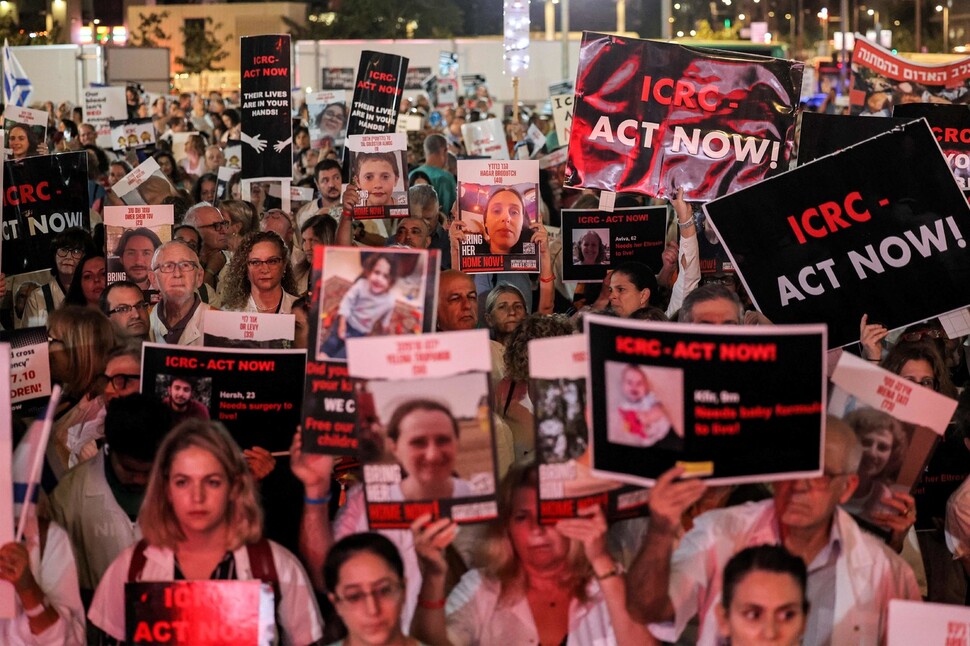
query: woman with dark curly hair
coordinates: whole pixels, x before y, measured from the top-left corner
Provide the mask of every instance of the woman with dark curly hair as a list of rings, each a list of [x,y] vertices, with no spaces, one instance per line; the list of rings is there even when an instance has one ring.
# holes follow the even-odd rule
[[[232,259],[222,286],[223,308],[230,311],[291,314],[293,303],[297,298],[286,246],[276,233],[267,231],[250,234],[243,239]]]

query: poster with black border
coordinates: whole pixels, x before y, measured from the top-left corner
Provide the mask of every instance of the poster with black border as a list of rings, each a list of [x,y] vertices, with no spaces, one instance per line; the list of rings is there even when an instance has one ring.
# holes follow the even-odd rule
[[[345,68],[321,68],[320,86],[321,90],[353,90],[355,86],[355,69],[351,67]]]
[[[144,343],[142,359],[142,392],[154,395],[170,404],[176,414],[192,414],[223,423],[243,449],[259,446],[270,451],[286,450],[299,423],[305,370],[305,350],[272,350],[192,347]]]
[[[620,208],[609,212],[592,209],[563,209],[562,214],[562,226],[561,233],[564,252],[562,256],[562,281],[601,282],[614,266],[633,260],[645,263],[657,272],[662,265],[662,256],[665,246],[667,206]]]
[[[168,644],[174,646],[266,646],[274,642],[275,616],[272,586],[257,580],[185,580],[158,582],[139,581],[125,583],[125,612],[126,642],[130,644]]]
[[[288,349],[293,347],[295,327],[295,316],[291,314],[225,311],[210,309],[206,313],[203,323],[204,347],[271,349]]]
[[[35,156],[18,160],[6,159],[3,164],[3,186],[2,233],[3,241],[2,270],[7,277],[40,271],[49,279],[53,258],[52,239],[70,227],[80,227],[90,231],[90,219],[87,164],[88,159],[86,151]]]
[[[887,117],[893,114],[894,106],[909,103],[967,103],[970,95],[970,57],[941,64],[923,64],[908,60],[879,45],[857,35],[854,41],[851,64],[851,88],[849,94],[850,113],[854,115]]]
[[[107,284],[128,279],[135,283],[146,293],[157,291],[157,285],[150,268],[155,250],[162,244],[171,240],[174,221],[174,205],[128,206],[105,206],[104,211],[105,238],[107,265]]]
[[[292,109],[290,55],[290,36],[286,34],[242,36],[240,46],[241,74],[241,122],[243,145],[242,156],[242,179],[292,179]]]
[[[797,152],[797,165],[805,164],[876,136],[890,131],[896,127],[913,120],[892,118],[876,119],[861,116],[833,115],[806,111],[801,113]]]
[[[572,336],[536,339],[529,342],[530,396],[534,406],[536,459],[539,466],[538,515],[543,524],[552,524],[561,519],[579,517],[578,512],[588,506],[599,504],[609,520],[614,521],[648,514],[648,490],[613,480],[594,477],[591,472],[589,440],[586,379],[588,371],[586,336],[576,334]]]
[[[464,228],[464,239],[459,248],[459,270],[468,273],[539,273],[540,251],[537,243],[532,242],[533,224],[540,222],[538,182],[539,176],[539,164],[537,160],[492,161],[488,160],[458,160],[458,194],[459,216]]]
[[[632,191],[670,200],[683,187],[685,200],[704,201],[739,190],[787,169],[794,137],[795,115],[799,103],[803,63],[749,54],[688,47],[683,45],[584,32],[581,46],[565,186],[620,191]]]
[[[42,413],[49,400],[51,392],[51,383],[48,334],[46,327],[34,327],[15,330],[0,330],[0,342],[6,344],[10,351],[9,376],[9,393],[12,410],[18,412],[22,418],[32,418]]]
[[[491,364],[488,334],[484,329],[406,337],[357,338],[348,340],[348,371],[358,384],[359,458],[363,464],[365,495],[370,529],[408,528],[415,518],[426,513],[464,523],[484,522],[496,517],[497,458],[492,421],[490,372]]]
[[[403,92],[409,59],[397,55],[365,50],[361,54],[358,67],[347,131],[347,135],[394,133],[396,126],[398,113]]]
[[[349,135],[346,140],[352,182],[358,187],[359,201],[353,208],[354,219],[400,218],[409,216],[407,177],[407,135],[402,133]]]
[[[156,133],[153,120],[149,118],[132,120],[123,119],[109,121],[110,128],[111,148],[122,153],[128,150],[150,147],[156,144]]]
[[[46,110],[38,110],[23,106],[8,104],[4,108],[3,115],[4,145],[6,153],[9,157],[18,157],[39,155],[38,145],[45,142],[49,115]],[[15,128],[18,132],[12,132]]]
[[[895,492],[912,492],[923,473],[938,440],[944,433],[957,407],[957,401],[849,353],[842,353],[831,377],[833,386],[829,395],[828,412],[846,423],[856,435],[863,450],[858,472],[859,483],[852,497],[841,506],[858,520],[871,526],[878,533],[889,535],[889,529],[879,525],[873,513],[897,511],[884,503]]]
[[[970,196],[970,105],[952,105],[928,103],[909,103],[895,106],[893,113],[894,117],[909,119],[925,118],[938,142],[955,180],[965,195]]]
[[[584,318],[589,360],[587,395],[591,413],[591,462],[593,475],[651,487],[658,476],[674,466],[683,466],[688,476],[706,478],[711,485],[760,482],[820,476],[823,465],[824,414],[826,409],[825,326],[715,326],[628,320],[589,314]]]
[[[833,349],[858,341],[861,316],[892,330],[966,306],[970,301],[970,255],[965,251],[970,230],[970,207],[955,182],[937,143],[925,120],[918,120],[744,190],[705,204],[704,210],[728,252],[755,307],[774,323],[826,322],[829,327],[829,343]],[[927,277],[932,277],[932,289],[927,289]]]

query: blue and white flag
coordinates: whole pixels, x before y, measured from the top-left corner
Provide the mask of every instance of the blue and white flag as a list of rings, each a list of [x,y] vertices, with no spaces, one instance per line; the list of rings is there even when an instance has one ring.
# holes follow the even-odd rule
[[[59,402],[62,388],[54,384],[46,412],[32,423],[27,433],[17,446],[13,453],[11,466],[13,484],[14,512],[17,518],[16,533],[15,540],[19,540],[26,534],[31,535],[36,527],[36,505],[45,455],[54,419],[54,412]]]
[[[26,106],[33,89],[32,85],[23,68],[5,39],[3,50],[3,67],[4,99],[6,104],[12,104],[18,106]]]

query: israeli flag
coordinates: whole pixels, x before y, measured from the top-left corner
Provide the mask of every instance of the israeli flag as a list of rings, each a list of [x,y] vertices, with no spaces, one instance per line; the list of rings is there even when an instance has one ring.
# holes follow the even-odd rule
[[[4,99],[6,103],[22,107],[26,105],[33,90],[32,85],[23,68],[13,53],[5,38],[3,50],[3,69]]]

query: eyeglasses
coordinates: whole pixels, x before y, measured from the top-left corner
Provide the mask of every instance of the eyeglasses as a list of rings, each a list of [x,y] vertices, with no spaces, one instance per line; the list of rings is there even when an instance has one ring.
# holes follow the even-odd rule
[[[108,315],[121,314],[127,314],[133,311],[143,312],[149,308],[150,304],[143,301],[131,305],[127,304],[120,305],[108,311]]]
[[[278,256],[274,256],[264,260],[262,259],[252,258],[247,260],[248,266],[252,269],[257,269],[264,265],[273,268],[278,267],[282,262],[282,258]]]
[[[359,590],[355,590],[345,595],[334,594],[334,599],[339,603],[344,603],[353,608],[359,608],[363,607],[368,598],[372,597],[377,604],[396,601],[400,598],[403,587],[400,582],[389,582],[376,587],[369,591]]]
[[[182,261],[178,262],[169,262],[161,263],[153,268],[156,271],[163,273],[174,273],[177,268],[182,273],[187,273],[195,271],[199,267],[198,263],[191,261]]]
[[[83,255],[83,249],[77,248],[60,248],[56,250],[56,256],[59,258],[65,258],[69,256],[74,259],[80,259]]]
[[[140,381],[141,376],[136,374],[128,374],[120,373],[113,375],[102,374],[98,377],[110,384],[115,391],[123,391],[128,387],[129,383],[134,381],[136,382]]]
[[[948,338],[943,330],[932,329],[903,333],[900,337],[901,339],[908,342],[916,342],[926,338],[931,339],[942,339],[946,340]]]
[[[918,380],[913,377],[909,377],[905,377],[905,379],[912,382],[912,383],[916,383],[924,387],[936,390],[936,382],[935,378],[931,377],[925,377]]]
[[[223,220],[208,224],[199,226],[200,229],[207,228],[211,228],[215,231],[219,232],[227,230],[231,225],[230,221]]]
[[[322,116],[332,119],[338,119],[343,120],[344,116],[344,112],[337,110],[325,110],[322,114]]]

